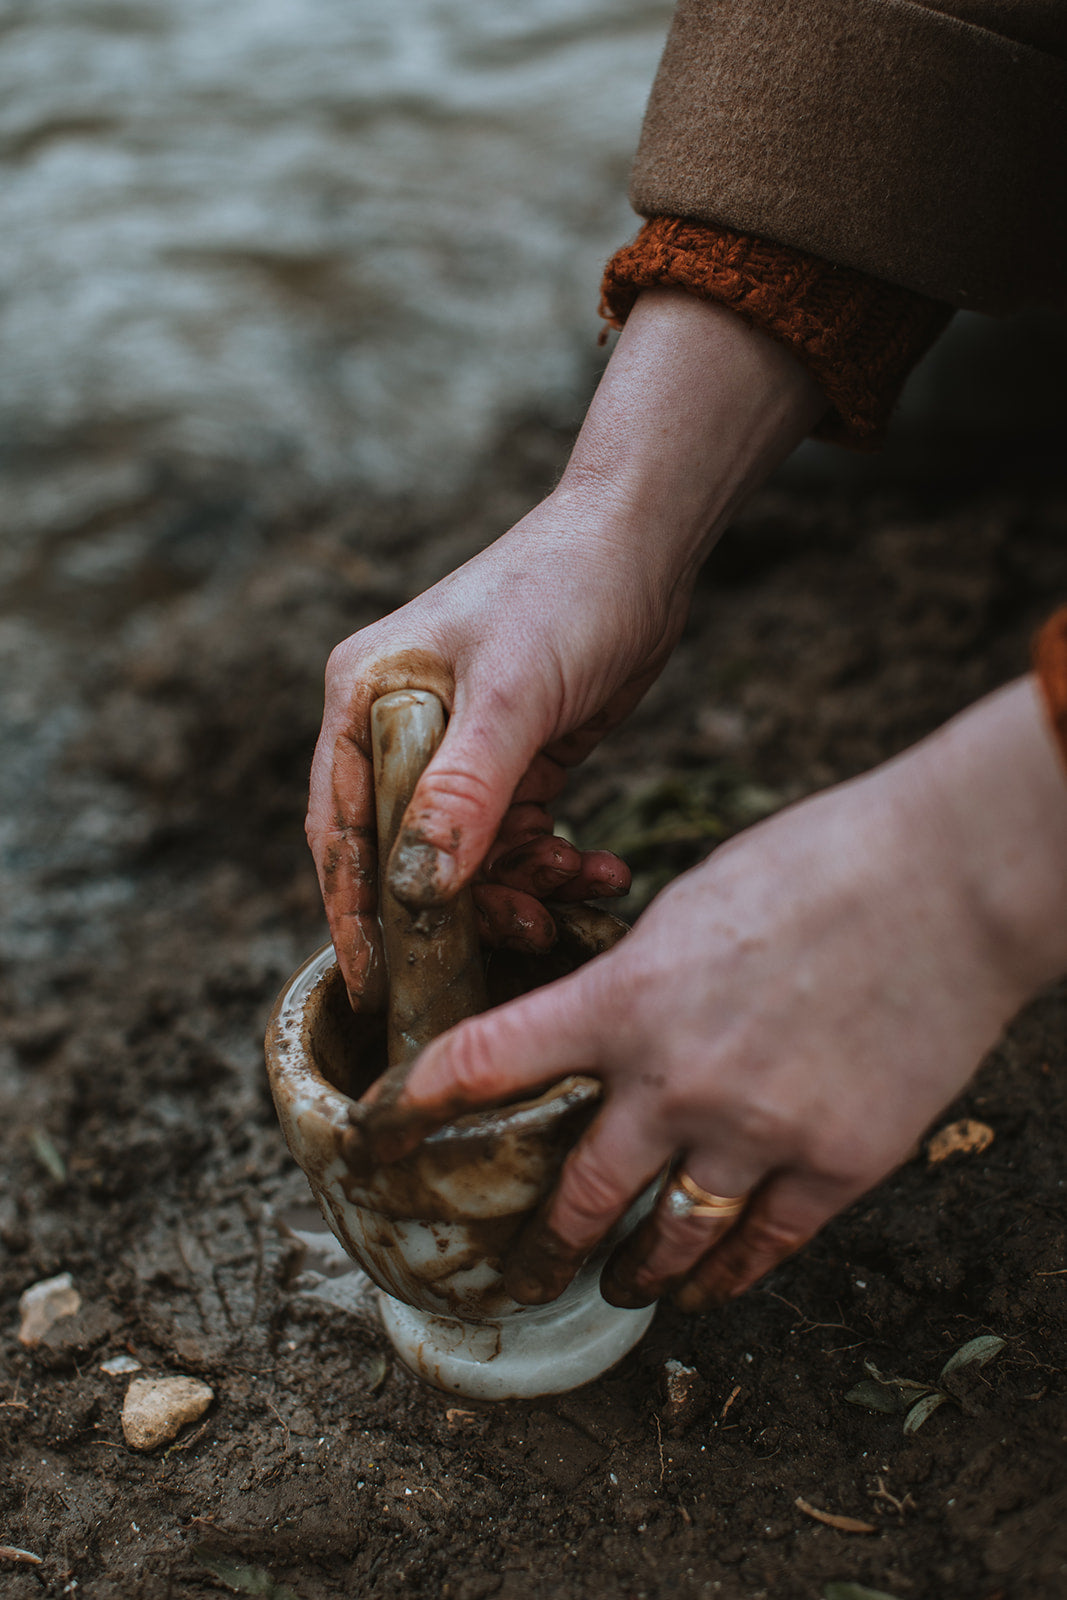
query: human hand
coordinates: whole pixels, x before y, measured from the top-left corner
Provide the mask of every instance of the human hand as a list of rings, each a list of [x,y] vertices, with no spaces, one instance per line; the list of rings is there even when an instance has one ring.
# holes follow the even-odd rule
[[[417,1058],[397,1107],[419,1132],[465,1109],[514,1097],[574,1072],[598,1075],[605,1085],[604,1107],[565,1164],[557,1190],[523,1233],[504,1267],[509,1291],[526,1304],[553,1299],[638,1193],[671,1161],[712,1195],[751,1197],[736,1221],[695,1216],[670,1188],[653,1215],[607,1264],[602,1289],[612,1302],[634,1307],[672,1289],[686,1310],[738,1295],[901,1161],[934,1114],[956,1094],[1021,1002],[1067,965],[1067,783],[1031,685],[1022,682],[984,702],[898,761],[789,809],[731,842],[661,895],[619,947],[567,978],[452,1029]]]
[[[620,862],[600,851],[583,855],[552,835],[548,811],[572,765],[633,707],[663,666],[682,628],[699,563],[738,501],[804,434],[826,404],[791,354],[723,309],[668,290],[643,295],[622,334],[559,488],[500,541],[401,610],[340,644],[329,660],[323,725],[313,764],[307,829],[338,959],[351,993],[373,1002],[380,977],[369,716],[374,699],[400,688],[432,689],[451,713],[447,733],[412,797],[392,859],[390,884],[397,897],[414,908],[441,902],[481,871],[476,895],[487,939],[536,950],[550,942],[554,927],[539,898],[579,898],[624,892],[629,879]]]

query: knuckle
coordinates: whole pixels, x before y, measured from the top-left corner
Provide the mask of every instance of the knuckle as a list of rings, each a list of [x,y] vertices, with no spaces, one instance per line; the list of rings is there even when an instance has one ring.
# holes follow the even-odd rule
[[[499,1088],[499,1070],[496,1066],[497,1052],[494,1048],[494,1030],[488,1023],[473,1021],[455,1031],[447,1059],[448,1072],[454,1092],[465,1102],[474,1103],[492,1096]]]
[[[816,1176],[825,1181],[846,1186],[865,1186],[880,1172],[885,1162],[880,1162],[874,1139],[864,1128],[849,1124],[842,1126],[830,1122],[823,1125],[808,1143],[805,1153],[807,1166]]]
[[[748,1219],[741,1230],[745,1246],[759,1257],[776,1259],[792,1253],[801,1247],[810,1235],[807,1231],[786,1219],[756,1214]]]
[[[625,1204],[627,1196],[620,1188],[616,1175],[607,1171],[588,1153],[579,1151],[567,1166],[561,1191],[561,1202],[584,1236],[597,1231],[616,1216]]]
[[[334,691],[343,683],[347,684],[350,677],[354,651],[353,639],[345,639],[336,645],[328,655],[325,671],[325,680],[328,693]]]
[[[481,812],[494,797],[492,784],[486,777],[475,771],[457,767],[445,767],[425,773],[420,786],[419,800],[423,807],[446,805],[451,812]]]
[[[788,1149],[795,1141],[796,1131],[794,1114],[790,1107],[767,1099],[749,1096],[732,1107],[731,1118],[735,1133],[752,1148],[764,1152],[780,1152]]]

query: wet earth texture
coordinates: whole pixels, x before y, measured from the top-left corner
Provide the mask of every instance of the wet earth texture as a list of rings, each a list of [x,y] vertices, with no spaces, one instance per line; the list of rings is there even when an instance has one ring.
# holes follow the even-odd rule
[[[581,1392],[541,1402],[469,1407],[423,1387],[392,1360],[366,1290],[315,1232],[304,1181],[285,1152],[266,1089],[259,1041],[277,987],[325,932],[300,824],[326,654],[336,640],[407,598],[514,520],[552,481],[566,441],[533,426],[514,433],[462,499],[317,507],[250,518],[238,503],[159,485],[124,526],[81,529],[76,556],[59,540],[25,569],[0,618],[4,924],[0,974],[3,1188],[0,1197],[0,1591],[6,1599],[201,1600],[226,1592],[321,1600],[402,1594],[463,1600],[657,1596],[813,1600],[851,1581],[903,1600],[1053,1600],[1067,1590],[1064,1429],[1066,989],[1055,988],[1028,1008],[944,1122],[967,1115],[994,1130],[989,1148],[931,1166],[922,1152],[734,1308],[688,1321],[667,1309],[623,1366]],[[611,843],[631,829],[640,899],[750,815],[887,757],[984,690],[1023,670],[1032,627],[1067,588],[1062,495],[956,486],[938,493],[767,489],[711,560],[679,653],[641,710],[574,782],[566,817],[583,843]],[[181,1373],[210,1384],[214,1403],[170,1443],[141,1454],[125,1445],[119,1417],[130,1375],[100,1369],[121,1354],[150,1377]],[[918,1428],[844,1398],[876,1368],[931,1385],[953,1350],[984,1334],[1006,1341],[994,1360],[944,1379],[948,1400]],[[69,1271],[82,1303],[30,1350],[17,1341],[19,1296],[33,1282]],[[847,1532],[798,1508],[798,1502],[871,1529]]]

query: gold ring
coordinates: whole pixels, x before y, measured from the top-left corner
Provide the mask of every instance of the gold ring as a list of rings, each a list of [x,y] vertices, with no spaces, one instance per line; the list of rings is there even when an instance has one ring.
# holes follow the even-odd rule
[[[679,1170],[674,1173],[673,1181],[692,1203],[687,1211],[690,1216],[713,1218],[717,1220],[724,1220],[737,1216],[744,1210],[749,1198],[749,1192],[733,1197],[720,1196],[703,1189],[683,1171]]]

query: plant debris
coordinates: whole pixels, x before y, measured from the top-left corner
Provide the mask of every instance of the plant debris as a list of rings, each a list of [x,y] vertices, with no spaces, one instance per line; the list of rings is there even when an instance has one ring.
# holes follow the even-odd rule
[[[43,1564],[43,1558],[35,1553],[18,1547],[7,1545],[0,1545],[0,1559],[7,1560],[17,1564],[33,1565],[35,1566]]]
[[[965,1155],[980,1154],[990,1147],[995,1137],[994,1130],[986,1124],[972,1119],[964,1119],[947,1125],[934,1134],[927,1143],[927,1160],[930,1166],[936,1165],[955,1155]]]
[[[262,1597],[262,1600],[300,1600],[294,1590],[288,1586],[276,1583],[264,1568],[236,1562],[203,1546],[197,1545],[191,1550],[195,1560],[222,1583],[235,1592]]]
[[[871,1534],[879,1531],[877,1525],[852,1517],[828,1512],[815,1507],[801,1497],[797,1497],[793,1503],[804,1514],[821,1523],[842,1532],[857,1534]]]
[[[35,1126],[30,1133],[30,1142],[35,1156],[42,1166],[57,1183],[64,1184],[67,1180],[67,1169],[63,1158],[54,1142],[46,1130]]]
[[[848,1403],[889,1414],[905,1412],[904,1432],[909,1434],[917,1431],[942,1404],[953,1398],[935,1385],[897,1376],[886,1376],[870,1360],[865,1360],[864,1366],[869,1376],[847,1392],[844,1398]],[[983,1366],[993,1359],[1005,1346],[1006,1341],[995,1335],[983,1335],[966,1342],[944,1364],[939,1375],[939,1381],[969,1366]]]

